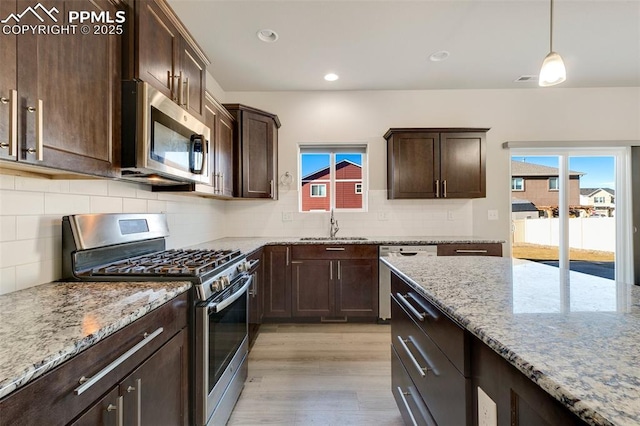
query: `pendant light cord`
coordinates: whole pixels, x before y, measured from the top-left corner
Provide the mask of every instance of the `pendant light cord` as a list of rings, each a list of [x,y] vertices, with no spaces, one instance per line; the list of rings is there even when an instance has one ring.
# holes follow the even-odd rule
[[[550,47],[549,51],[552,52],[553,50],[552,44],[553,42],[553,0],[550,0]]]

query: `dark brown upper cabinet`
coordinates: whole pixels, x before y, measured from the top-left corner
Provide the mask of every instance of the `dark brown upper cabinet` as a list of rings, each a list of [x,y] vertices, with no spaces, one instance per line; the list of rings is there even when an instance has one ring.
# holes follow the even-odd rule
[[[162,0],[141,0],[135,2],[135,12],[136,16],[133,43],[129,42],[129,51],[128,78],[137,78],[150,84],[196,117],[204,120],[204,113],[206,78],[206,67],[210,64],[209,60],[166,2]]]
[[[384,136],[387,141],[387,181],[388,199],[458,198],[481,198],[486,196],[486,136],[487,128],[390,128]]]
[[[212,170],[212,183],[214,195],[225,197],[233,197],[234,191],[233,166],[233,141],[235,120],[227,110],[220,104],[208,93],[206,93],[205,106],[205,124],[211,129],[211,135],[209,144],[210,160],[210,170]]]
[[[106,177],[116,177],[118,172],[120,137],[121,36],[91,33],[85,34],[40,35],[36,34],[1,35],[0,60],[3,69],[0,75],[0,158],[4,159],[1,167],[22,168],[27,165],[30,170],[50,174],[61,174],[59,170]],[[84,10],[98,14],[107,12],[113,17],[122,3],[116,0],[97,0],[90,2],[79,0],[43,0],[39,4],[54,13],[60,25],[68,25],[66,10]],[[28,4],[24,2],[3,0],[0,4],[0,16],[7,16],[11,13],[21,13]],[[43,24],[33,14],[24,14],[19,25],[34,25]]]
[[[224,104],[225,108],[234,116],[236,123],[234,130],[234,144],[235,148],[234,155],[235,196],[245,198],[266,198],[277,199],[277,159],[278,151],[277,147],[278,139],[277,135],[280,122],[277,115],[240,104]]]

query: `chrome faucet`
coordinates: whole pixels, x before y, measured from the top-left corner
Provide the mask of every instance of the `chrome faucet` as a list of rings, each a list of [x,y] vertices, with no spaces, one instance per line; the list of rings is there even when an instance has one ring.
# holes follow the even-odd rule
[[[330,238],[335,238],[337,233],[339,230],[338,221],[334,219],[334,212],[332,208],[331,210],[330,223]]]

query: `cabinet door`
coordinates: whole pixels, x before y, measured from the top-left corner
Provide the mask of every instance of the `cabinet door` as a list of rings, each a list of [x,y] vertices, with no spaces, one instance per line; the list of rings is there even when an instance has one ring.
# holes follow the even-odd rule
[[[119,395],[118,388],[116,387],[90,407],[88,410],[77,419],[70,424],[70,426],[117,426],[122,424],[122,422],[118,420],[123,418],[123,398]]]
[[[1,66],[0,79],[0,158],[17,159],[15,148],[11,146],[18,141],[13,141],[10,133],[11,127],[10,123],[12,118],[12,102],[18,102],[11,98],[11,90],[17,90],[17,76],[16,71],[17,59],[16,52],[17,44],[16,35],[9,35],[3,34],[0,38],[0,62]],[[12,13],[16,13],[16,1],[7,1],[3,0],[0,4],[0,16],[7,17]]]
[[[387,182],[389,199],[406,198],[436,198],[436,182],[440,173],[439,166],[439,133],[397,133],[392,136],[388,142],[388,171]]]
[[[195,116],[202,118],[204,111],[204,93],[206,82],[206,65],[199,59],[197,55],[188,43],[182,39],[182,44],[180,62],[181,68],[180,72],[182,77],[181,81],[182,85],[179,89],[180,104],[189,112]]]
[[[117,170],[112,163],[118,152],[120,132],[119,128],[121,59],[120,54],[121,37],[116,35],[98,35],[91,33],[86,35],[22,35],[18,37],[18,87],[21,127],[19,160],[33,164],[103,176],[116,176]],[[58,18],[67,25],[68,10],[84,10],[99,14],[108,12],[113,17],[117,9],[109,0],[97,0],[90,2],[83,0],[47,0],[39,2],[47,9],[55,8],[59,11]],[[24,23],[40,24],[31,13]],[[41,160],[38,153],[42,147]]]
[[[276,198],[276,188],[274,162],[275,126],[272,118],[243,110],[241,123],[242,141],[242,165],[243,169],[242,182],[242,198]]]
[[[440,148],[442,191],[442,196],[446,198],[478,198],[486,196],[485,184],[486,180],[485,162],[486,146],[484,133],[462,132],[458,133],[441,133]]]
[[[294,260],[292,263],[292,317],[313,317],[334,316],[335,306],[335,279],[334,263],[337,261],[323,260]]]
[[[217,166],[216,171],[219,177],[220,193],[226,196],[232,197],[234,193],[233,164],[233,149],[234,127],[234,120],[221,113],[218,115],[216,149]]]
[[[187,330],[183,329],[132,373],[120,383],[120,393],[124,399],[124,425],[187,425],[188,421],[188,356],[187,352],[188,342],[188,335]]]
[[[138,57],[136,74],[138,78],[150,84],[168,97],[178,102],[177,78],[179,54],[181,39],[177,29],[171,22],[167,16],[153,0],[136,2],[137,11],[138,33],[137,57]]]
[[[264,318],[291,318],[291,283],[290,250],[289,246],[268,246],[265,250],[265,263],[264,302]]]
[[[358,260],[336,260],[337,266],[336,301],[336,316],[362,317],[377,317],[378,313],[378,260],[356,259]]]

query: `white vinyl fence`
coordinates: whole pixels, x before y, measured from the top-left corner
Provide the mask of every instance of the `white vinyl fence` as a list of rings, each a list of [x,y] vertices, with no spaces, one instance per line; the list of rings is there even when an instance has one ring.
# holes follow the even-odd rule
[[[569,243],[571,248],[615,252],[615,217],[591,217],[587,218],[569,218]],[[526,243],[553,246],[559,246],[559,218],[540,218],[538,219],[523,219],[513,220],[513,243]]]

